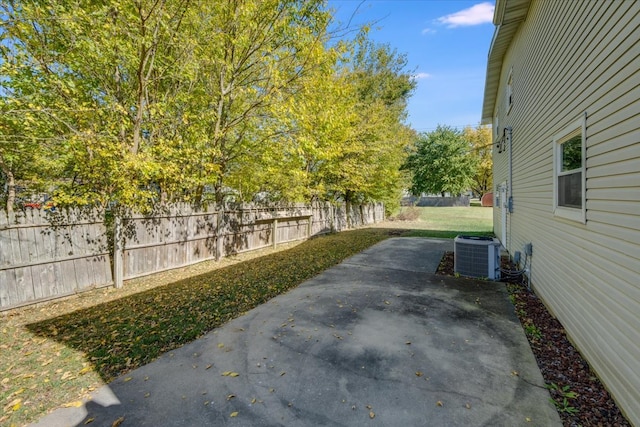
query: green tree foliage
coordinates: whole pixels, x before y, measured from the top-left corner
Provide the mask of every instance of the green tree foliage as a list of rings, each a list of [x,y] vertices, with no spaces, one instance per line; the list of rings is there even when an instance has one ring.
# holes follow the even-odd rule
[[[350,98],[354,104],[350,107],[356,114],[350,117],[350,132],[342,151],[337,160],[341,166],[327,177],[333,190],[334,197],[351,202],[370,200],[383,200],[389,209],[399,202],[402,187],[400,169],[406,156],[406,150],[412,141],[413,131],[404,124],[407,102],[415,87],[415,82],[407,68],[406,56],[399,54],[388,45],[377,45],[365,38],[359,38],[352,58],[341,71],[344,78],[350,85]]]
[[[491,127],[487,126],[478,125],[475,129],[471,127],[466,127],[463,131],[463,138],[471,145],[470,155],[476,159],[477,168],[473,177],[473,181],[471,185],[471,190],[480,197],[486,193],[492,191],[493,185],[492,140],[492,132]]]
[[[274,155],[274,142],[288,128],[283,128],[281,117],[273,113],[284,113],[282,105],[302,90],[309,79],[332,55],[325,47],[330,16],[319,1],[269,0],[265,1],[210,2],[212,20],[206,25],[199,25],[199,50],[203,52],[197,82],[200,102],[191,104],[190,114],[194,115],[193,126],[198,129],[199,139],[206,146],[201,152],[203,165],[216,165],[217,173],[206,182],[215,188],[216,201],[221,201],[226,190],[257,189],[255,172],[261,175],[256,166],[261,164],[262,160]]]
[[[51,148],[62,161],[62,175],[55,175],[58,201],[76,204],[117,202],[129,205],[143,203],[151,194],[149,185],[163,169],[154,156],[154,149],[169,131],[163,116],[165,104],[176,97],[175,82],[184,71],[180,64],[189,63],[184,56],[189,46],[180,39],[188,1],[155,1],[95,2],[78,5],[76,1],[59,0],[36,2],[4,2],[2,12],[8,17],[6,28],[10,49],[19,60],[14,63],[16,69],[29,68],[32,73],[31,79],[41,87],[29,97],[28,111],[49,128],[58,144]],[[3,83],[8,87],[15,86],[15,81],[11,79]]]
[[[400,165],[412,132],[404,125],[406,102],[415,84],[406,70],[406,58],[385,46],[374,46],[362,32],[356,41],[335,42],[328,31],[333,19],[323,0],[246,0],[215,2],[200,0],[111,0],[79,3],[75,0],[7,1],[0,3],[1,27],[0,131],[0,170],[13,198],[19,181],[53,191],[59,204],[115,204],[139,208],[166,201],[220,202],[230,195],[243,201],[263,196],[273,200],[300,201],[313,199],[368,200],[390,200],[398,194]]]
[[[474,156],[470,155],[471,147],[468,141],[464,138],[463,133],[451,127],[439,125],[435,131],[420,134],[415,143],[414,150],[409,156],[403,167],[412,174],[411,194],[418,195],[423,193],[434,194],[438,193],[443,195],[447,193],[458,195],[472,187],[473,177],[477,168],[477,160]]]

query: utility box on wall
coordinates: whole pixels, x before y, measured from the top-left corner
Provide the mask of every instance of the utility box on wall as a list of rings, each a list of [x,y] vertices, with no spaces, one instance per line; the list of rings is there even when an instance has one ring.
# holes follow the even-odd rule
[[[500,241],[496,238],[458,235],[454,241],[454,271],[463,276],[478,278],[487,278],[491,280],[500,280]]]

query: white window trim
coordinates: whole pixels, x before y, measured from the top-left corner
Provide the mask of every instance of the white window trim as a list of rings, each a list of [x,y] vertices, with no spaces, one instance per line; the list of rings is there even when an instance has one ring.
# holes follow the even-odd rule
[[[553,212],[554,216],[586,224],[586,112],[581,118],[568,125],[562,130],[558,134],[554,135],[552,144],[553,152]],[[582,153],[581,182],[581,197],[582,199],[581,208],[571,208],[562,206],[558,206],[558,175],[561,170],[562,157],[560,153],[561,143],[565,141],[569,135],[574,134],[579,128],[582,139]]]

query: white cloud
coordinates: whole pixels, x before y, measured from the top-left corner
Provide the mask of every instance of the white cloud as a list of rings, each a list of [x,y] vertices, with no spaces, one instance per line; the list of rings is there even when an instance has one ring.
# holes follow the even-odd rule
[[[413,78],[417,80],[422,79],[426,79],[431,77],[433,76],[427,73],[422,72],[414,75]]]
[[[493,22],[494,5],[489,2],[483,2],[466,9],[438,18],[437,22],[447,25],[448,28],[452,28],[464,26],[472,26]]]
[[[436,30],[429,28],[424,28],[421,33],[424,35],[429,34],[435,34],[436,32]]]

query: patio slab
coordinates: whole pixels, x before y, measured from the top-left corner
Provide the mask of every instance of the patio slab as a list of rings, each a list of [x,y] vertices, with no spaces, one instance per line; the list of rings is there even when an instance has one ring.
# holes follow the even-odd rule
[[[392,238],[378,244],[187,345],[121,377],[97,391],[82,407],[58,409],[33,426],[77,426],[92,420],[90,426],[110,426],[119,419],[122,426],[193,426],[210,425],[233,426],[468,426],[561,426],[559,417],[551,402],[533,355],[502,283],[442,277],[433,274],[444,251],[453,249],[453,241],[421,238]]]

